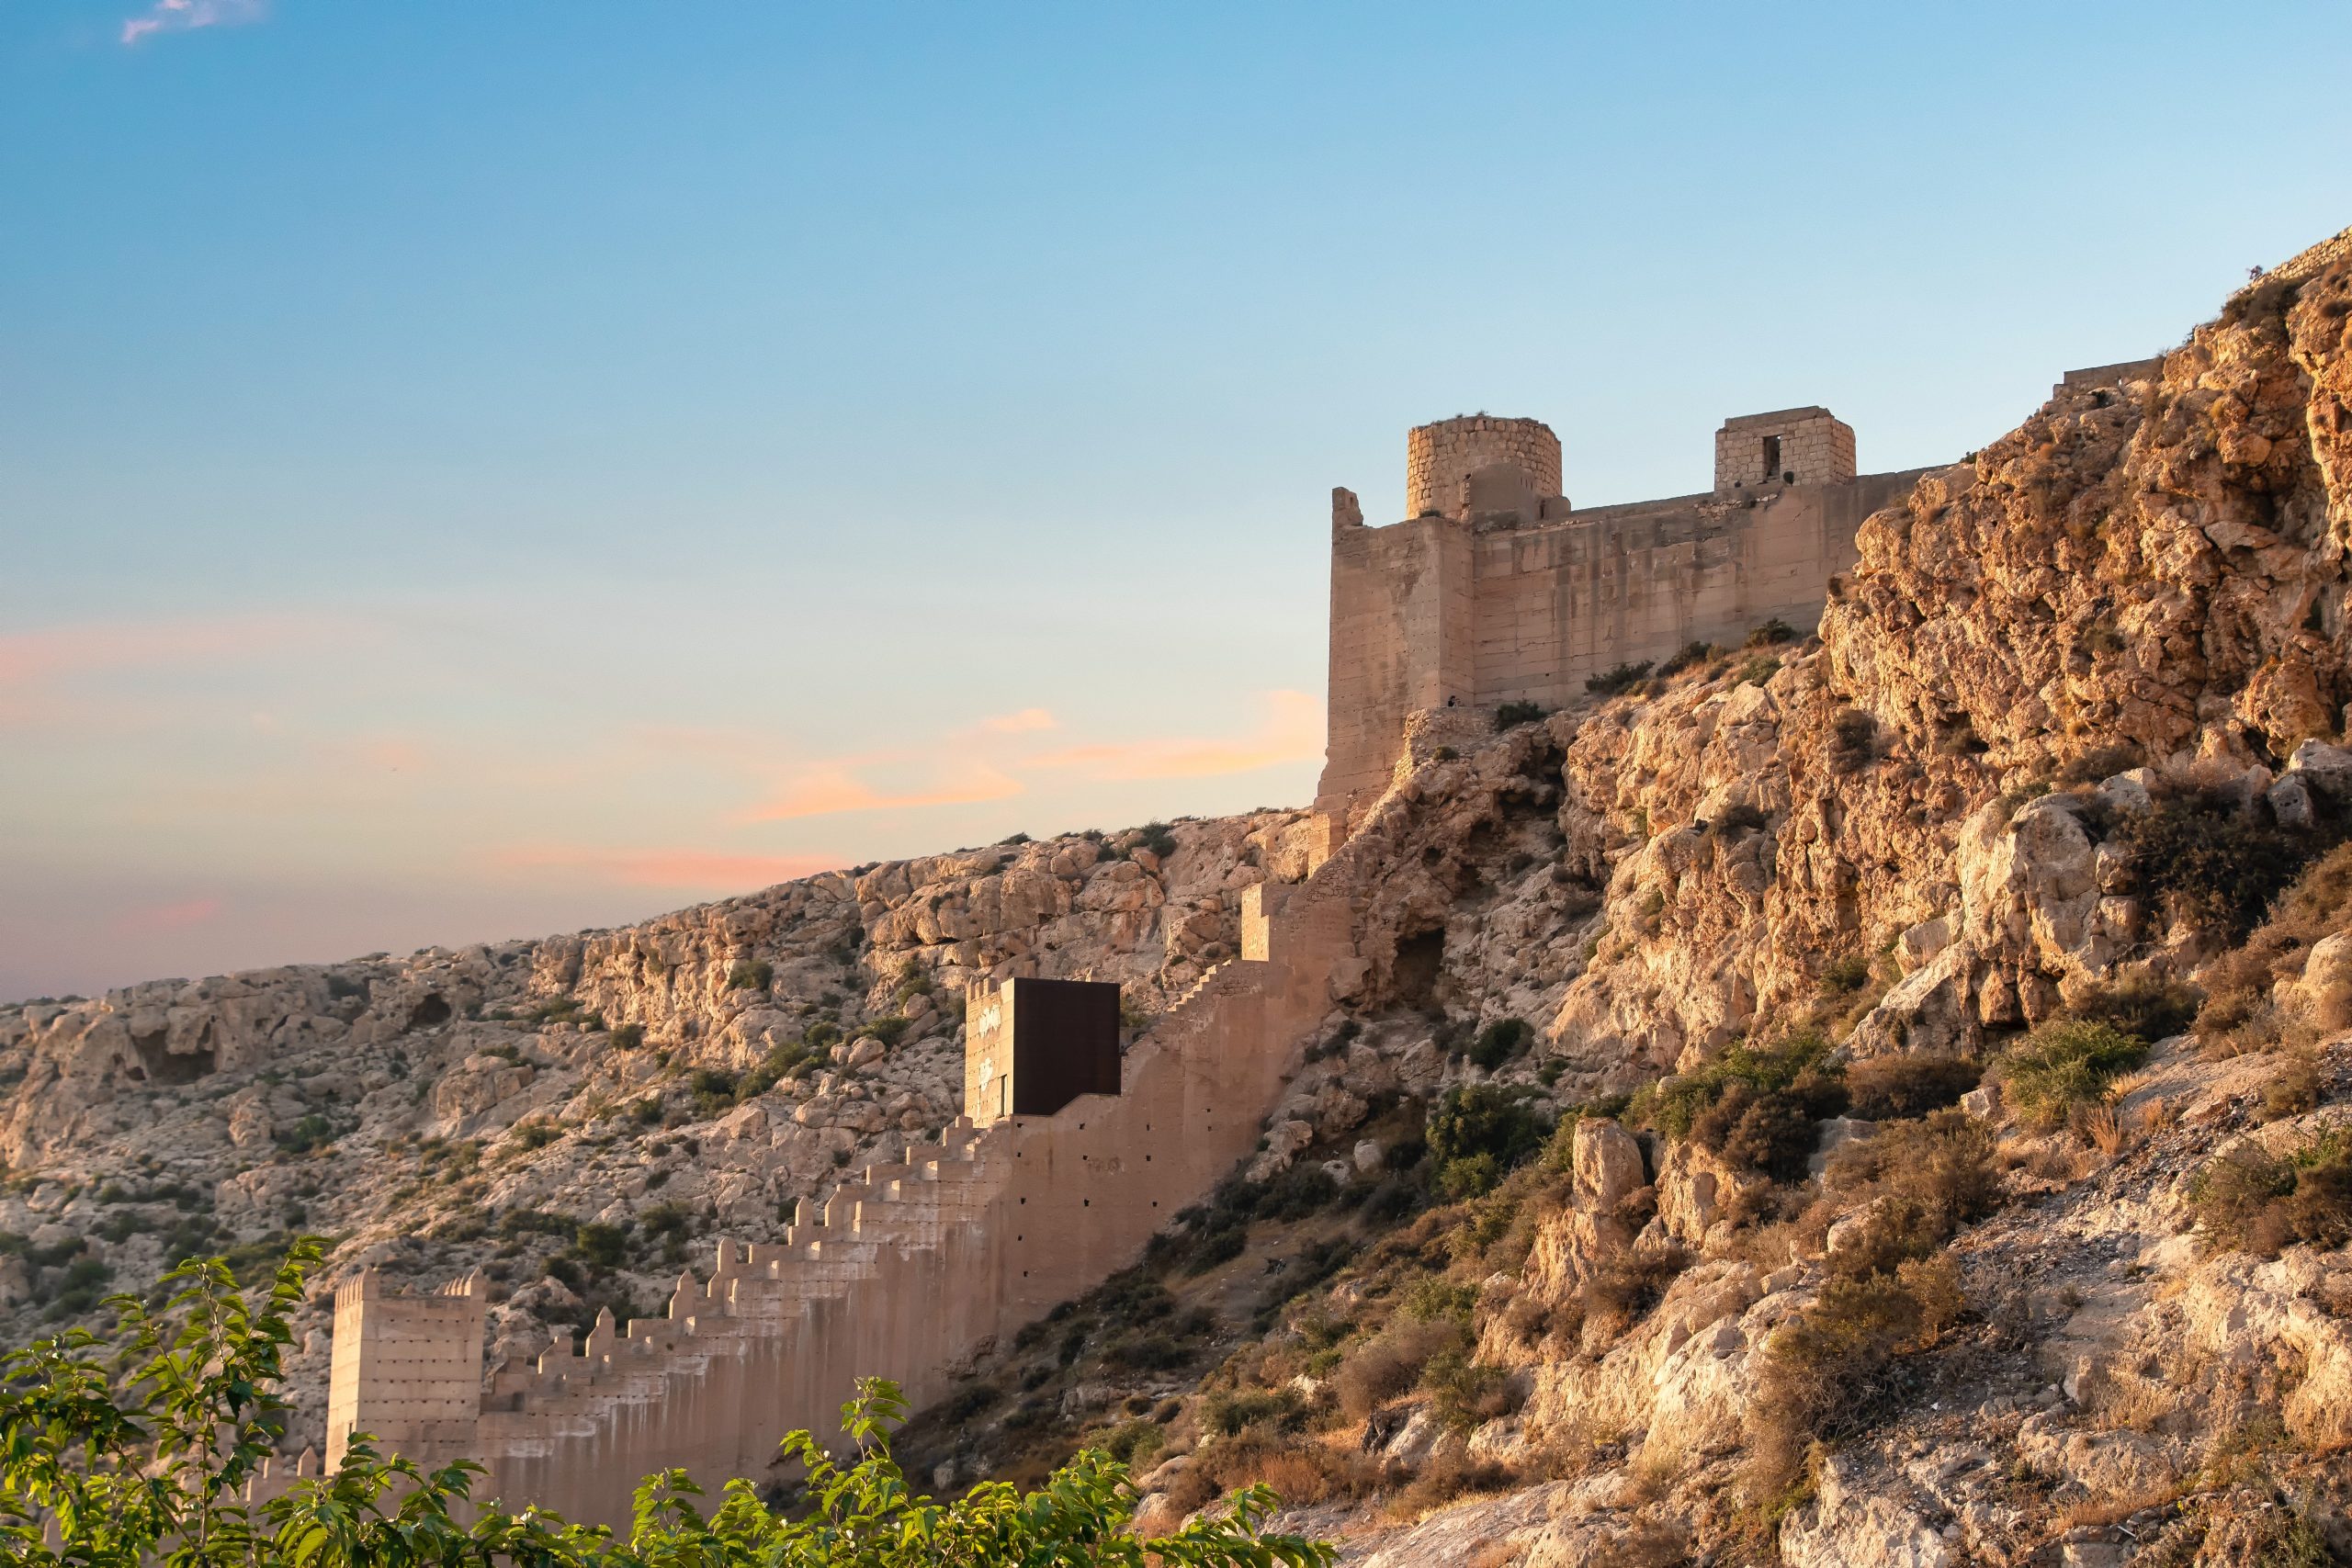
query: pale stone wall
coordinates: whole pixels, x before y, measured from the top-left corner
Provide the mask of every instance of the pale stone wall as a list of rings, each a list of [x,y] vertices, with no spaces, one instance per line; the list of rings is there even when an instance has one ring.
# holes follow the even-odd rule
[[[918,1406],[949,1392],[951,1366],[1135,1261],[1154,1232],[1207,1193],[1255,1148],[1261,1121],[1329,1017],[1336,989],[1361,981],[1351,933],[1363,854],[1344,848],[1301,884],[1250,900],[1243,942],[1252,956],[1215,968],[1125,1054],[1121,1094],[1083,1096],[1050,1117],[1006,1117],[983,1129],[961,1121],[938,1145],[910,1148],[901,1164],[866,1168],[772,1247],[720,1243],[710,1280],[683,1279],[665,1318],[599,1324],[579,1353],[560,1343],[532,1365],[512,1362],[496,1372],[470,1442],[440,1427],[390,1446],[418,1459],[477,1458],[491,1469],[476,1495],[548,1506],[581,1521],[626,1525],[632,1488],[650,1470],[681,1465],[713,1492],[729,1477],[765,1478],[782,1436],[798,1427],[830,1436],[859,1375],[893,1377]],[[356,1295],[351,1321],[338,1310],[334,1377],[382,1338],[374,1314],[435,1299]],[[348,1413],[362,1429],[383,1430],[368,1391],[383,1385],[362,1375]]]
[[[1470,516],[1419,515],[1385,527],[1366,528],[1352,493],[1334,492],[1327,761],[1316,803],[1338,839],[1391,781],[1411,715],[1452,708],[1469,710],[1472,723],[1490,725],[1498,704],[1528,700],[1554,708],[1583,695],[1586,678],[1623,661],[1662,659],[1692,640],[1736,644],[1754,626],[1777,617],[1803,629],[1817,622],[1832,577],[1855,563],[1854,535],[1863,518],[1907,487],[1917,472],[1857,477],[1853,431],[1821,407],[1806,407],[1727,420],[1716,434],[1714,492],[1585,511],[1553,505]],[[1462,422],[1416,430],[1408,440],[1408,482],[1435,468],[1429,434]]]
[[[1473,473],[1498,465],[1508,465],[1523,474],[1533,496],[1539,500],[1561,495],[1562,462],[1560,442],[1547,425],[1532,419],[1501,418],[1481,414],[1439,422],[1412,429],[1408,438],[1407,514],[1413,517],[1430,515],[1462,516],[1469,505],[1466,487]]]
[[[2281,276],[2297,281],[2310,277],[2324,268],[2352,254],[2352,227],[2348,227],[2330,238],[2313,244],[2267,273],[2266,276]]]
[[[338,1468],[353,1431],[368,1431],[386,1444],[420,1460],[467,1457],[475,1450],[481,1392],[487,1298],[485,1282],[477,1273],[428,1295],[386,1294],[374,1270],[364,1270],[337,1288],[327,1417],[327,1468]]]
[[[1714,491],[1720,495],[1786,483],[1807,485],[1836,483],[1858,477],[1854,431],[1821,407],[1810,406],[1729,419],[1718,429],[1714,440]]]
[[[967,998],[964,1105],[966,1117],[976,1126],[986,1126],[1009,1115],[1012,1106],[1010,1096],[1014,1061],[1014,1034],[1012,1007],[1001,987],[985,987],[972,988]]]

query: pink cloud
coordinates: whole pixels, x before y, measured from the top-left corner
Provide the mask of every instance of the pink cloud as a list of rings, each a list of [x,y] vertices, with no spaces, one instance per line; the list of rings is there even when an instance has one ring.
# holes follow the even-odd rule
[[[1024,785],[990,763],[976,762],[963,770],[960,775],[933,787],[893,793],[879,790],[842,768],[829,768],[806,775],[786,786],[775,799],[746,813],[745,821],[771,821],[882,809],[905,809],[975,803],[1011,797],[1023,793]]]
[[[984,718],[972,728],[971,733],[985,736],[1015,735],[1058,728],[1058,722],[1050,711],[1040,707],[1028,707],[1012,713]]]
[[[144,15],[124,20],[119,36],[121,43],[129,47],[153,33],[245,25],[262,20],[267,13],[266,0],[157,0]]]
[[[221,913],[223,906],[219,898],[205,897],[169,904],[145,907],[127,911],[112,922],[116,934],[131,935],[178,931],[211,920]]]
[[[585,871],[628,886],[684,889],[724,889],[763,886],[833,869],[844,863],[841,857],[822,855],[756,855],[683,849],[615,850],[586,846],[524,846],[498,852],[493,857],[496,863],[513,869],[557,868]]]
[[[0,635],[0,726],[73,716],[73,710],[53,699],[46,689],[61,680],[105,671],[170,668],[234,660],[293,644],[320,640],[330,634],[331,624],[316,616],[266,613],[248,616],[142,622],[83,622]],[[268,728],[277,722],[256,715],[256,728]]]
[[[1264,694],[1268,716],[1249,735],[1229,739],[1174,739],[1078,746],[1029,757],[1024,765],[1046,769],[1076,769],[1096,779],[1123,781],[1200,777],[1241,773],[1319,756],[1324,743],[1322,707],[1314,698],[1305,693],[1279,690]]]

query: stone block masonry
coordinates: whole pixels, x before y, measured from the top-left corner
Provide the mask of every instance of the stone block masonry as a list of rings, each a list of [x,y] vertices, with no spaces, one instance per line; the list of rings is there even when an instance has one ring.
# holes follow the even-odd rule
[[[1858,526],[1928,470],[1860,474],[1854,430],[1821,406],[1807,406],[1728,418],[1714,434],[1713,487],[1706,493],[1580,510],[1564,499],[1559,442],[1540,421],[1480,415],[1417,427],[1408,434],[1408,518],[1386,527],[1367,527],[1352,491],[1333,491],[1327,761],[1316,801],[1328,845],[1338,846],[1392,781],[1413,715],[1450,707],[1490,716],[1502,703],[1531,702],[1553,709],[1582,697],[1587,678],[1623,662],[1662,660],[1693,640],[1736,645],[1756,626],[1777,617],[1801,628],[1816,624],[1834,576],[1853,567]],[[2131,365],[2074,374],[2111,376]]]

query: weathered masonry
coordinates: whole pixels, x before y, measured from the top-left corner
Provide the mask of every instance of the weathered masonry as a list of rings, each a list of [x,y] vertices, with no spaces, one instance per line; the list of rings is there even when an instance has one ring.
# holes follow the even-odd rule
[[[1923,471],[1858,475],[1853,431],[1822,407],[1805,407],[1728,419],[1715,434],[1713,489],[1660,501],[1577,509],[1563,495],[1560,443],[1536,420],[1471,416],[1419,427],[1408,435],[1408,520],[1367,528],[1354,493],[1333,491],[1328,756],[1317,803],[1341,839],[1390,782],[1409,714],[1451,706],[1487,710],[1514,700],[1557,707],[1581,694],[1587,677],[1623,661],[1661,659],[1691,640],[1733,641],[1772,616],[1804,626],[1818,618],[1832,576],[1853,566],[1857,526]]]
[[[782,1244],[718,1243],[708,1278],[681,1277],[664,1315],[620,1324],[605,1315],[580,1344],[566,1334],[538,1357],[483,1368],[483,1282],[471,1277],[434,1294],[391,1294],[364,1273],[338,1291],[331,1379],[328,1469],[339,1465],[356,1432],[429,1466],[468,1458],[488,1468],[473,1495],[552,1508],[575,1520],[627,1527],[633,1489],[649,1472],[683,1466],[714,1494],[730,1477],[768,1478],[782,1438],[796,1427],[831,1435],[859,1376],[888,1376],[920,1406],[948,1393],[954,1366],[1136,1259],[1153,1234],[1223,1180],[1257,1145],[1261,1122],[1329,1018],[1335,997],[1363,979],[1351,936],[1364,857],[1344,850],[1300,883],[1244,890],[1242,957],[1215,968],[1121,1055],[1116,987],[1017,978],[971,995],[967,1056],[997,1071],[967,1074],[967,1116],[889,1165],[869,1166],[801,1213]],[[308,1456],[257,1481],[256,1496],[317,1471]]]

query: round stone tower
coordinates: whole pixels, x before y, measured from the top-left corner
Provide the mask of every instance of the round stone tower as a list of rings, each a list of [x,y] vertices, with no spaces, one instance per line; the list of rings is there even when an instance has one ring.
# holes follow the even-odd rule
[[[1535,420],[1481,415],[1458,417],[1414,428],[1408,433],[1407,515],[1462,515],[1469,506],[1467,479],[1476,472],[1505,466],[1518,469],[1535,498],[1546,499],[1562,495],[1562,457],[1559,440],[1546,424]]]

